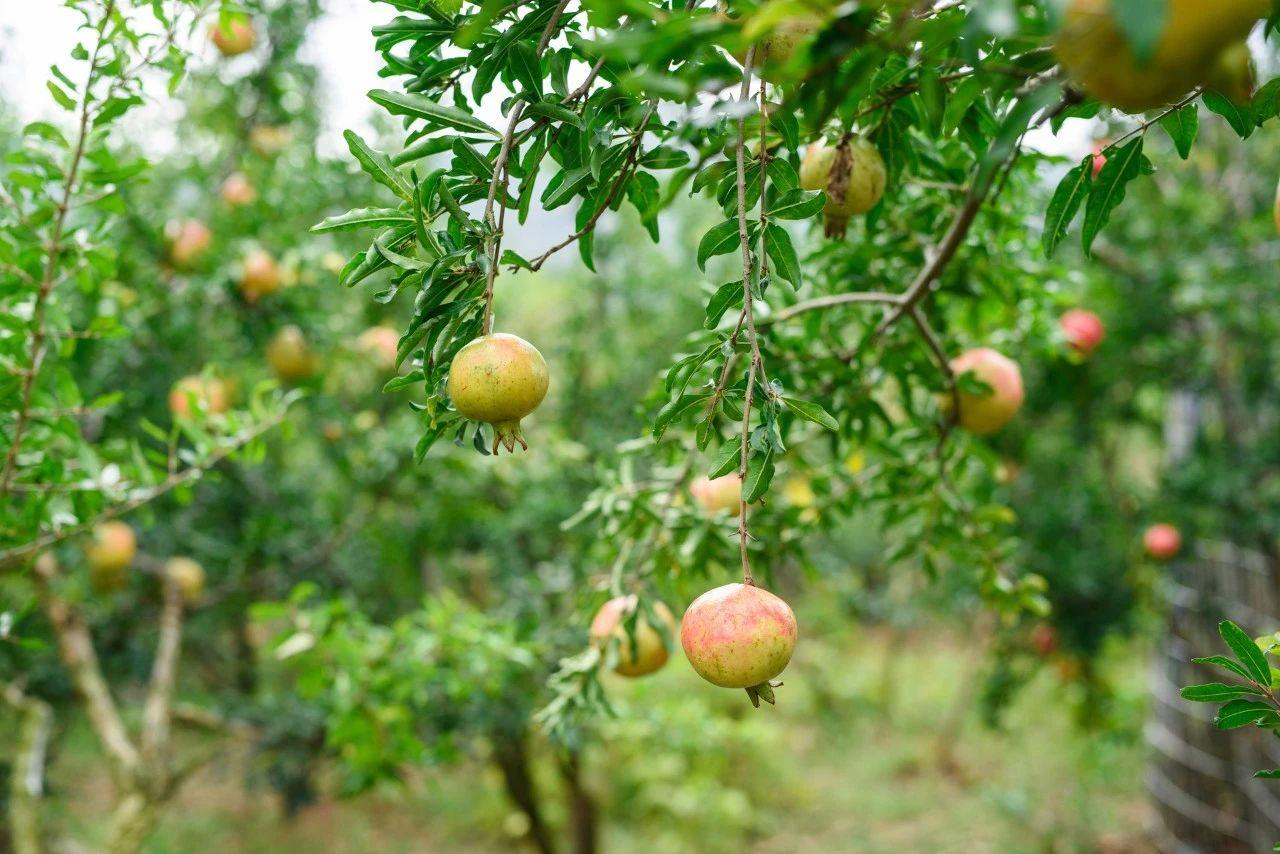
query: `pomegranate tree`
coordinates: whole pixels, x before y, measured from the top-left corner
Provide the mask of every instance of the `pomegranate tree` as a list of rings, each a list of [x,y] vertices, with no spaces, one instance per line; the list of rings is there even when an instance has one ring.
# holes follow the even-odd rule
[[[730,512],[736,513],[740,510],[741,494],[741,477],[735,472],[713,479],[703,476],[692,481],[689,487],[689,491],[697,504],[709,515],[718,515]]]
[[[710,590],[693,601],[685,613],[681,628],[681,643],[688,659],[697,673],[711,683],[722,687],[746,689],[754,705],[758,705],[760,699],[774,703],[772,679],[782,673],[791,659],[797,639],[797,624],[791,608],[779,597],[752,584],[733,583]]]
[[[845,234],[850,216],[867,213],[879,202],[885,191],[887,179],[886,167],[879,151],[870,141],[853,136],[832,147],[820,140],[807,147],[799,172],[801,186],[808,190],[824,190],[828,198],[824,210],[824,226],[826,237],[839,237]]]
[[[669,657],[667,639],[675,636],[676,628],[674,616],[663,602],[654,603],[653,613],[662,624],[660,628],[651,624],[646,613],[641,613],[636,617],[633,634],[627,632],[626,621],[637,610],[638,602],[636,595],[618,596],[606,602],[595,615],[590,626],[590,635],[593,642],[603,651],[612,640],[617,644],[617,661],[614,672],[627,677],[639,677],[655,672],[665,664]]]
[[[526,451],[528,446],[521,432],[520,420],[535,410],[545,397],[549,384],[548,367],[540,352],[530,343],[515,335],[497,333],[476,338],[461,348],[452,361],[447,382],[447,390],[456,410],[468,419],[490,424],[495,432],[493,452],[497,454],[500,445],[513,453],[516,442]]]
[[[1063,314],[1059,322],[1061,332],[1071,349],[1082,357],[1087,357],[1101,343],[1105,336],[1105,327],[1096,313],[1082,309],[1071,309]]]
[[[1149,527],[1144,533],[1143,540],[1144,550],[1151,558],[1162,561],[1171,559],[1179,553],[1182,544],[1181,535],[1177,528],[1171,524],[1165,523],[1159,523]]]
[[[1020,408],[1024,399],[1024,390],[1020,370],[1016,363],[991,348],[977,348],[965,352],[951,362],[952,371],[958,377],[969,374],[991,388],[988,392],[979,393],[957,390],[959,410],[956,421],[963,429],[978,435],[989,435],[998,431],[1010,421]]]

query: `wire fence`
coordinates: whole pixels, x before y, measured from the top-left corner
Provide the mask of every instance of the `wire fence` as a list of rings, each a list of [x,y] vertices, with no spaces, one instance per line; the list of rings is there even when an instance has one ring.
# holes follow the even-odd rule
[[[1151,672],[1152,706],[1144,733],[1151,757],[1146,770],[1146,786],[1157,814],[1156,843],[1167,854],[1270,851],[1280,839],[1280,783],[1252,778],[1257,769],[1280,767],[1280,740],[1253,727],[1225,732],[1213,726],[1214,706],[1184,701],[1179,694],[1181,686],[1223,679],[1220,671],[1190,662],[1190,658],[1223,652],[1217,625],[1223,619],[1231,619],[1252,636],[1280,629],[1280,568],[1260,553],[1226,544],[1211,544],[1200,548],[1194,557],[1171,566],[1166,592],[1168,611],[1165,642],[1160,645]]]

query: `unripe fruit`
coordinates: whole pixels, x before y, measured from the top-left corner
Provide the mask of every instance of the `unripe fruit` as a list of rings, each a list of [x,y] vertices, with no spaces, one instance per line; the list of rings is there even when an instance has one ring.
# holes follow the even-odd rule
[[[169,241],[169,258],[175,266],[182,269],[188,269],[195,265],[208,249],[212,241],[212,234],[208,227],[196,220],[188,220],[180,222],[170,222],[165,230]]]
[[[86,548],[86,558],[89,565],[91,582],[96,591],[106,592],[117,589],[123,585],[126,571],[136,557],[137,547],[135,534],[128,524],[118,521],[107,521],[96,526],[93,531],[92,539]]]
[[[1157,560],[1167,560],[1177,555],[1181,548],[1182,543],[1180,533],[1172,524],[1160,523],[1151,526],[1145,531],[1143,539],[1144,548],[1148,556]]]
[[[637,607],[637,596],[629,595],[614,598],[605,603],[593,618],[590,628],[591,641],[603,650],[612,638],[617,640],[618,658],[614,671],[623,676],[638,677],[653,673],[665,664],[669,656],[663,632],[650,624],[644,612],[635,619],[634,644],[624,624]],[[674,638],[676,627],[674,616],[663,602],[656,602],[652,610],[664,625],[666,637]]]
[[[736,513],[740,511],[741,493],[741,477],[735,472],[713,479],[701,476],[690,483],[689,490],[694,499],[706,514],[714,516],[728,512]]]
[[[383,371],[391,371],[395,369],[400,333],[392,327],[380,325],[368,328],[358,338],[357,345],[360,351],[364,353]]]
[[[1071,309],[1064,313],[1060,319],[1060,328],[1065,339],[1071,348],[1082,357],[1087,357],[1101,343],[1105,336],[1105,328],[1099,317],[1093,312],[1082,309]]]
[[[225,203],[232,206],[246,205],[255,201],[257,197],[256,191],[245,175],[239,172],[234,172],[225,179],[220,188],[220,196]]]
[[[169,404],[172,415],[179,418],[190,418],[192,413],[191,400],[195,400],[206,414],[219,414],[226,411],[229,397],[226,384],[219,378],[190,375],[179,380],[174,386],[169,395]]]
[[[261,249],[251,251],[243,260],[240,282],[240,289],[245,300],[251,304],[256,303],[259,298],[278,291],[282,283],[280,271],[273,256]]]
[[[225,21],[225,26],[216,22],[211,26],[210,33],[212,41],[224,57],[230,57],[242,54],[253,48],[256,38],[256,34],[252,23],[246,15],[230,15]]]
[[[322,426],[322,435],[328,442],[336,442],[342,438],[344,432],[341,423],[334,421],[327,421]]]
[[[950,363],[956,378],[971,371],[977,379],[992,387],[989,394],[980,394],[958,391],[959,407],[957,422],[963,429],[978,435],[987,435],[997,432],[1011,420],[1024,402],[1024,390],[1018,365],[991,348],[977,348],[965,352]]]
[[[186,603],[190,604],[196,602],[203,593],[205,582],[205,573],[201,565],[192,558],[180,556],[172,558],[165,563],[165,575],[178,586]]]
[[[813,142],[806,151],[799,171],[800,185],[807,190],[825,190],[828,197],[824,210],[824,230],[827,237],[844,236],[850,216],[863,214],[870,210],[880,201],[886,188],[887,174],[884,162],[877,148],[869,141],[859,138],[853,138],[832,147],[821,141]]]
[[[681,643],[688,659],[697,673],[711,683],[722,687],[753,689],[767,698],[771,695],[768,683],[785,669],[793,654],[797,637],[797,624],[791,608],[777,596],[753,585],[734,583],[710,590],[697,598],[686,611],[681,625]]]
[[[512,452],[517,441],[526,451],[528,447],[520,430],[520,420],[536,409],[546,395],[549,384],[549,373],[545,360],[534,346],[515,335],[498,333],[477,338],[465,345],[453,358],[447,382],[447,391],[457,411],[467,418],[492,425],[495,433],[493,450],[496,454],[500,445]]]
[[[314,375],[318,366],[316,356],[311,351],[302,332],[297,326],[289,325],[279,330],[272,338],[268,344],[266,352],[268,363],[278,379],[285,383],[292,383],[307,379]]]
[[[1069,0],[1055,48],[1061,66],[1087,93],[1126,112],[1139,112],[1173,103],[1197,85],[1210,82],[1216,71],[1219,56],[1230,46],[1244,39],[1256,21],[1268,14],[1271,0],[1166,0],[1166,19],[1157,45],[1146,62],[1138,59],[1112,13],[1113,0]]]
[[[1030,642],[1035,651],[1042,657],[1049,657],[1057,648],[1057,634],[1053,627],[1044,623],[1040,623],[1033,628],[1030,634]]]
[[[799,14],[785,18],[777,23],[769,35],[757,42],[753,62],[753,72],[761,79],[772,82],[776,80],[776,71],[790,61],[802,47],[806,45],[823,26],[825,22],[824,18],[815,14]],[[747,51],[744,50],[734,55],[740,62],[745,64]]]

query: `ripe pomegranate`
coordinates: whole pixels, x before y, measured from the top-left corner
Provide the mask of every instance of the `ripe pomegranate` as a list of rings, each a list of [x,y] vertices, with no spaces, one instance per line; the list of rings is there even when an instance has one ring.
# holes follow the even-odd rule
[[[799,173],[801,186],[806,190],[825,190],[828,198],[824,211],[824,230],[827,237],[839,237],[845,234],[850,216],[863,214],[870,210],[880,201],[886,188],[887,174],[884,162],[877,148],[869,141],[859,138],[852,138],[833,147],[821,141],[811,144],[806,151]]]
[[[1055,46],[1058,61],[1079,86],[1098,99],[1127,112],[1139,112],[1172,103],[1199,84],[1212,82],[1221,54],[1248,34],[1255,22],[1269,13],[1271,0],[1218,0],[1210,4],[1200,0],[1167,0],[1165,24],[1151,58],[1138,59],[1112,13],[1113,0],[1069,0]]]
[[[189,557],[180,556],[172,558],[166,562],[165,573],[181,590],[184,601],[190,604],[196,602],[203,593],[205,581],[205,573],[202,566],[196,561]]]
[[[1144,533],[1143,542],[1145,551],[1151,558],[1162,561],[1170,559],[1179,553],[1182,543],[1181,536],[1177,528],[1167,523],[1161,523],[1150,526]]]
[[[638,603],[635,594],[611,599],[600,608],[590,624],[590,635],[593,642],[603,650],[612,638],[617,640],[618,658],[614,671],[623,676],[638,677],[653,673],[662,667],[668,659],[667,637],[674,638],[676,627],[674,616],[663,602],[655,603],[653,611],[662,622],[665,633],[649,623],[645,614],[641,613],[635,623],[634,638],[627,633],[626,621],[637,608]]]
[[[212,233],[206,225],[196,220],[187,220],[179,222],[171,222],[166,227],[166,234],[169,244],[169,256],[172,263],[180,269],[189,269],[195,265],[210,247],[212,240]]]
[[[687,609],[681,625],[681,642],[687,657],[696,672],[709,682],[722,687],[747,689],[755,705],[760,697],[773,703],[772,687],[769,683],[785,669],[793,654],[797,637],[797,624],[791,608],[779,597],[753,585],[734,583],[713,589],[699,596]]]
[[[107,592],[120,588],[125,580],[125,572],[135,559],[137,551],[136,537],[131,527],[126,523],[112,520],[101,523],[94,528],[91,541],[86,547],[86,558],[89,566],[91,583],[96,591]]]
[[[358,349],[370,357],[380,370],[389,372],[395,369],[400,334],[395,328],[380,325],[371,327],[362,332],[357,341]]]
[[[220,378],[190,375],[179,380],[174,386],[169,395],[169,406],[172,414],[179,418],[190,418],[192,413],[191,400],[195,400],[206,414],[219,414],[227,410],[229,399],[227,385]]]
[[[738,513],[740,509],[741,495],[741,480],[739,475],[735,472],[713,479],[702,476],[691,482],[689,490],[694,499],[706,514],[714,516],[726,513]]]
[[[273,256],[264,250],[255,249],[243,258],[240,282],[240,290],[246,301],[252,304],[263,296],[276,292],[282,285],[282,276]]]
[[[978,380],[992,387],[990,393],[982,395],[960,391],[958,421],[962,428],[978,435],[989,435],[998,431],[1012,419],[1023,403],[1024,391],[1020,371],[1017,364],[990,348],[977,348],[965,352],[951,362],[952,371],[958,377],[971,371]],[[950,402],[949,397],[944,399],[947,406]]]
[[[549,371],[541,353],[527,341],[512,334],[496,333],[475,339],[464,346],[453,359],[447,381],[447,390],[457,411],[468,419],[491,424],[495,433],[493,452],[497,454],[500,445],[513,453],[517,441],[526,451],[528,446],[521,432],[519,421],[537,408],[546,395],[549,384]]]
[[[210,29],[211,40],[224,57],[233,57],[251,50],[256,40],[256,33],[253,25],[248,16],[241,14],[234,14],[226,17],[222,23],[215,22]]]
[[[1102,341],[1105,336],[1105,328],[1099,317],[1093,312],[1082,309],[1071,309],[1064,313],[1060,319],[1060,328],[1065,339],[1074,352],[1086,358]]]
[[[220,196],[225,203],[232,206],[238,206],[250,204],[256,200],[257,192],[246,176],[239,172],[233,172],[222,182],[220,189]]]
[[[1049,657],[1057,648],[1057,633],[1051,625],[1044,623],[1039,623],[1030,631],[1030,643],[1040,657]]]
[[[318,366],[318,359],[310,349],[302,332],[296,325],[289,325],[280,329],[268,343],[266,353],[268,362],[273,372],[282,383],[293,383],[307,379],[314,375]]]

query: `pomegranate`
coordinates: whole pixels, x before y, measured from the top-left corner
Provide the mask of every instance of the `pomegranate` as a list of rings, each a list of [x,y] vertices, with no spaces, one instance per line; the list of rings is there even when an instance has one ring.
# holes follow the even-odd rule
[[[457,411],[467,418],[492,425],[495,433],[493,451],[497,454],[500,445],[512,452],[517,441],[526,451],[528,446],[521,432],[519,421],[537,408],[546,395],[549,384],[549,371],[541,353],[530,343],[515,335],[498,333],[476,338],[464,346],[453,359],[447,381],[447,390]]]
[[[736,513],[740,511],[741,493],[741,480],[739,475],[735,472],[711,480],[704,476],[696,479],[689,485],[689,490],[694,499],[706,514],[714,516],[729,512]]]
[[[1071,309],[1063,314],[1059,323],[1063,336],[1074,352],[1086,358],[1105,338],[1105,328],[1100,318],[1093,312],[1082,309]]]
[[[220,189],[220,196],[225,203],[232,206],[240,206],[250,204],[256,200],[257,192],[246,176],[239,172],[233,172],[222,182]]]
[[[136,537],[131,527],[125,523],[113,520],[101,523],[94,528],[91,541],[86,548],[86,556],[89,566],[91,583],[96,590],[106,592],[120,588],[124,584],[126,571],[136,557],[137,549]]]
[[[395,369],[400,335],[396,329],[388,326],[374,326],[365,330],[359,337],[357,341],[358,349],[369,357],[377,366],[380,370],[389,372]]]
[[[264,157],[272,157],[282,152],[292,140],[292,133],[288,127],[268,125],[256,125],[249,130],[249,143],[252,150],[257,154]]]
[[[711,683],[722,687],[747,689],[753,703],[757,705],[760,698],[773,703],[772,680],[784,670],[792,657],[797,637],[797,624],[791,608],[779,597],[753,585],[734,583],[713,589],[699,596],[687,609],[681,625],[681,643],[688,659],[697,673]]]
[[[240,290],[246,301],[252,304],[263,296],[276,292],[281,287],[282,279],[280,271],[273,256],[264,250],[256,249],[243,258],[240,282]]]
[[[825,190],[828,197],[824,210],[824,230],[827,237],[839,237],[845,234],[850,216],[863,214],[872,209],[880,200],[885,192],[887,177],[885,165],[880,153],[873,143],[861,138],[851,138],[832,147],[819,140],[809,146],[804,155],[799,174],[801,186],[808,190]]]
[[[1057,648],[1057,633],[1051,625],[1044,623],[1038,623],[1030,632],[1030,643],[1040,657],[1049,657]]]
[[[634,629],[634,637],[627,632],[626,621],[636,609],[638,604],[636,595],[614,597],[600,608],[591,623],[590,634],[593,643],[603,650],[611,640],[617,639],[618,658],[614,671],[623,676],[638,677],[653,673],[662,667],[668,659],[667,638],[673,638],[676,632],[675,618],[663,602],[655,603],[653,611],[663,624],[662,630],[650,624],[644,612],[637,617]]]
[[[166,227],[166,233],[169,243],[169,258],[176,267],[183,269],[191,269],[204,255],[212,243],[212,233],[206,225],[196,220],[187,220],[180,222],[171,222]]]
[[[169,404],[172,415],[179,418],[190,418],[192,413],[191,401],[194,400],[206,414],[217,414],[227,411],[229,396],[227,386],[220,378],[191,375],[183,378],[175,384],[169,395]]]
[[[172,558],[165,563],[165,575],[177,585],[181,591],[184,600],[189,604],[198,600],[203,593],[205,581],[205,573],[202,566],[192,558],[180,556]]]
[[[1270,13],[1271,0],[1220,0],[1211,4],[1200,0],[1166,0],[1166,19],[1157,45],[1149,59],[1136,56],[1112,13],[1113,0],[1069,0],[1055,47],[1058,61],[1081,88],[1098,99],[1127,112],[1140,112],[1170,104],[1199,84],[1208,84],[1223,73],[1218,67],[1221,55],[1248,34],[1256,21]]]
[[[769,35],[757,42],[753,62],[754,72],[763,80],[776,82],[776,71],[788,63],[813,37],[825,23],[824,17],[810,13],[802,13],[779,20]],[[739,62],[745,63],[747,51],[743,50],[735,55]]]
[[[268,363],[278,379],[285,383],[293,383],[307,379],[314,375],[318,367],[316,355],[311,351],[301,330],[294,324],[282,328],[274,335],[268,344],[266,352]]]
[[[958,392],[959,404],[958,423],[962,428],[978,435],[989,435],[998,431],[1012,419],[1024,401],[1024,390],[1018,365],[991,348],[977,348],[965,352],[951,362],[952,371],[957,377],[970,372],[979,380],[992,387],[988,394],[978,394],[962,391]]]
[[[1144,533],[1143,543],[1146,553],[1152,558],[1162,561],[1170,559],[1180,552],[1182,542],[1180,533],[1176,527],[1167,523],[1161,523],[1150,526]]]
[[[221,23],[215,22],[210,29],[210,38],[224,57],[233,57],[247,52],[252,49],[256,40],[256,33],[253,25],[248,16],[241,14],[233,14],[226,17]]]

